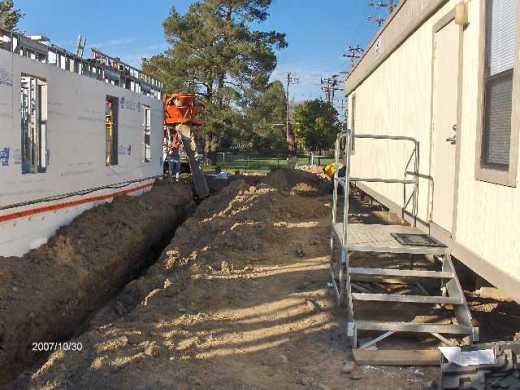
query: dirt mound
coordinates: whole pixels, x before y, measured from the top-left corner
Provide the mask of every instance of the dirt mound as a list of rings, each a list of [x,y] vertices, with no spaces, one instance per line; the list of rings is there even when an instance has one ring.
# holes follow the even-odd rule
[[[0,383],[7,380],[27,365],[44,356],[40,353],[33,352],[32,342],[57,341],[78,333],[80,324],[157,256],[164,245],[164,239],[170,237],[178,224],[184,220],[187,209],[193,205],[190,186],[158,184],[148,193],[139,198],[118,197],[112,203],[99,206],[82,214],[69,225],[60,229],[48,243],[20,258],[1,258],[0,282]]]
[[[419,389],[438,377],[438,368],[394,367],[357,367],[349,373],[341,369],[348,358],[344,310],[335,310],[327,284],[329,280],[328,269],[330,222],[330,196],[302,196],[294,191],[279,190],[263,183],[253,187],[242,181],[236,181],[202,203],[193,215],[178,230],[159,260],[140,278],[132,282],[102,311],[91,322],[91,328],[73,341],[82,343],[83,352],[61,351],[53,353],[39,370],[20,377],[16,383],[17,388],[44,389],[279,389],[315,389],[376,388]],[[368,221],[372,214],[367,202],[353,202],[355,218]],[[488,314],[491,321],[496,321],[498,307]],[[395,312],[395,305],[386,305],[388,311]]]
[[[81,342],[84,348],[82,352],[55,352],[38,371],[19,378],[17,385],[33,389],[98,389],[237,389],[306,388],[337,389],[357,386],[349,376],[340,372],[346,356],[346,344],[342,324],[333,314],[333,304],[327,291],[330,210],[325,204],[330,201],[330,196],[302,196],[294,191],[281,191],[263,183],[254,187],[242,181],[235,181],[218,193],[201,203],[194,214],[180,227],[159,261],[150,268],[145,275],[129,284],[107,309],[97,314],[89,330],[74,341]],[[397,388],[416,388],[414,370],[393,372],[363,373],[362,388],[373,388],[390,382]],[[116,312],[136,298],[139,302],[128,313],[118,317]],[[291,190],[300,183],[311,185],[300,181],[291,186]]]
[[[269,173],[262,182],[280,191],[300,193],[301,194],[311,194],[315,195],[320,194],[324,194],[328,192],[328,183],[318,176],[312,173],[297,169],[277,168]]]
[[[318,281],[309,279],[315,270],[327,267],[326,258],[318,258],[327,252],[327,222],[330,212],[323,199],[283,193],[265,185],[251,186],[240,180],[234,182],[215,195],[201,203],[195,212],[177,231],[171,243],[164,251],[160,260],[140,278],[130,283],[114,301],[91,321],[92,328],[77,339],[84,347],[82,353],[56,352],[39,371],[29,376],[21,377],[18,381],[31,388],[176,388],[220,388],[233,388],[254,378],[260,359],[266,360],[265,353],[255,354],[243,380],[216,378],[221,374],[226,376],[246,365],[242,351],[257,349],[251,335],[259,338],[257,343],[280,344],[290,332],[303,337],[309,331],[335,328],[328,312],[326,294],[313,292],[317,285],[324,287],[327,274],[325,270]],[[296,374],[289,381],[298,382],[299,351],[274,351],[268,360],[275,362],[288,356],[295,362],[288,370]],[[127,302],[140,300],[132,310],[117,319],[117,312],[128,310]],[[234,357],[229,361],[218,357],[227,350]],[[302,356],[319,360],[315,350]],[[261,374],[264,384],[273,379]],[[331,342],[328,336],[320,336],[321,341]],[[317,303],[318,297],[325,297],[324,303]],[[339,371],[342,357],[336,362]],[[312,349],[321,344],[312,342]],[[310,274],[302,272],[308,266]],[[283,311],[293,306],[289,314]],[[302,264],[294,265],[295,259]]]

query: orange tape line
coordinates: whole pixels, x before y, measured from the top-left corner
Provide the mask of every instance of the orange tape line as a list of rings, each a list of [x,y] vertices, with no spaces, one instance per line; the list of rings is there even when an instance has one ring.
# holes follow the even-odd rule
[[[77,206],[82,204],[95,202],[108,199],[115,197],[124,195],[144,189],[153,186],[153,183],[149,183],[151,184],[142,185],[138,187],[125,190],[105,195],[102,195],[83,199],[79,199],[74,201],[57,204],[33,209],[20,211],[10,214],[0,216],[0,223],[11,220],[35,215],[37,214],[49,212],[71,207]]]

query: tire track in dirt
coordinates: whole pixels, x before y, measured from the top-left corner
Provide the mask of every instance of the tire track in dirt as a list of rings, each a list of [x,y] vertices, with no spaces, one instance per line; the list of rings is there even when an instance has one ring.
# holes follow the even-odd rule
[[[55,352],[39,370],[20,377],[17,383],[21,388],[44,389],[246,389],[303,389],[386,388],[390,382],[398,389],[419,389],[421,385],[412,370],[383,370],[374,375],[368,372],[360,382],[340,372],[347,356],[346,339],[342,330],[343,318],[335,309],[327,288],[328,274],[329,195],[324,193],[322,183],[293,172],[279,172],[265,180],[270,183],[251,186],[239,181],[234,182],[218,194],[200,204],[194,215],[181,226],[157,263],[142,277],[130,283],[112,303],[92,320],[90,330],[77,338],[85,347],[84,352]],[[132,311],[116,320],[113,309],[128,295],[139,298],[139,302]]]

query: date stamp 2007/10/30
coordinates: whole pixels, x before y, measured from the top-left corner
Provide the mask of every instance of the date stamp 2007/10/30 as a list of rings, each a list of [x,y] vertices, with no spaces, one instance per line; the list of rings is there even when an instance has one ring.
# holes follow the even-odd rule
[[[75,351],[79,352],[83,350],[83,346],[81,342],[32,342],[32,352],[44,352],[65,351]]]

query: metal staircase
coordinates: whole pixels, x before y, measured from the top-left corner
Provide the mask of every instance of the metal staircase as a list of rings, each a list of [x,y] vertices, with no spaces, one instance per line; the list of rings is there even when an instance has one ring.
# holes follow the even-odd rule
[[[346,306],[348,321],[347,331],[354,349],[365,349],[398,332],[431,334],[447,345],[451,342],[443,335],[470,336],[472,341],[478,340],[478,328],[472,327],[471,314],[452,262],[449,248],[433,239],[414,226],[352,223],[348,220],[350,205],[351,184],[362,182],[397,183],[403,185],[403,215],[411,204],[414,223],[417,219],[418,172],[419,162],[418,142],[412,138],[395,136],[367,135],[354,135],[348,130],[339,134],[336,141],[335,157],[336,167],[343,163],[345,170],[336,169],[334,181],[331,242],[331,262],[330,266],[331,280],[339,305]],[[353,138],[359,138],[414,143],[413,152],[406,166],[402,179],[364,178],[350,177],[350,167],[351,147]],[[354,304],[376,301],[380,302],[440,305],[453,310],[455,320],[450,323],[437,323],[393,321],[374,321],[356,318]],[[383,254],[390,256],[427,256],[432,262],[434,270],[400,269],[380,267],[372,268],[351,266],[351,253],[359,252],[372,255]],[[353,281],[376,281],[383,285],[391,279],[397,279],[404,283],[416,283],[421,280],[429,280],[438,283],[440,295],[431,295],[423,288],[423,294],[375,293],[365,288],[360,292],[354,292]],[[358,345],[358,335],[359,331],[383,332],[363,345]],[[407,196],[407,189],[413,185],[412,193]],[[401,237],[409,238],[408,242],[401,240]]]

